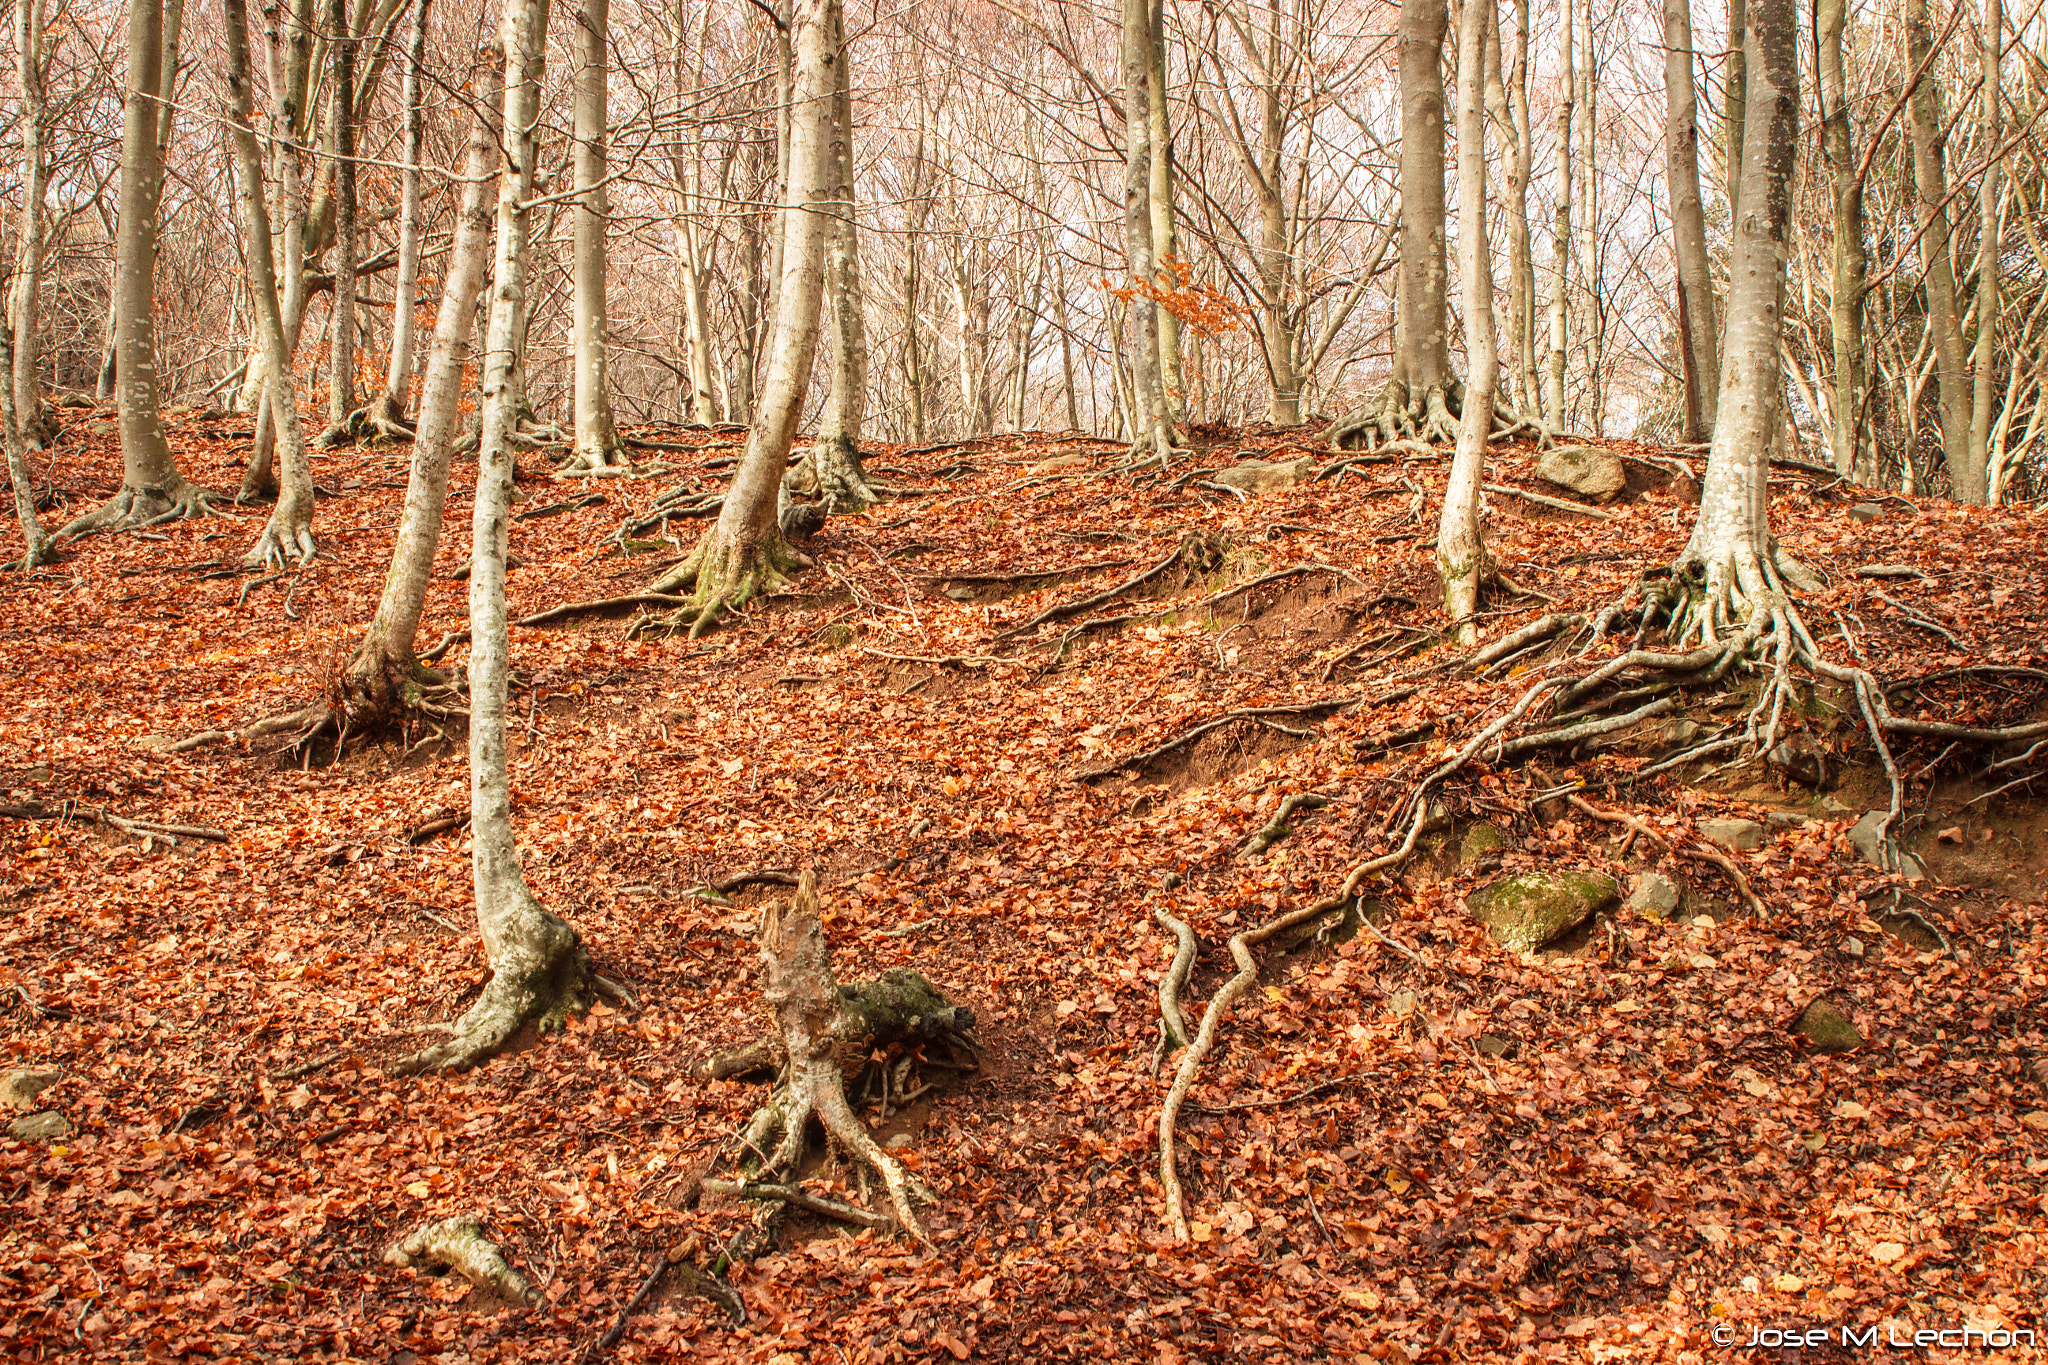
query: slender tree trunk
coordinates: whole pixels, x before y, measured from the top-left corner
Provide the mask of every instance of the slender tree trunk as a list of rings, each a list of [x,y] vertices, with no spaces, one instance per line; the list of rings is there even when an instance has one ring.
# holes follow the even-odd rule
[[[1971,428],[1972,388],[1966,376],[1965,345],[1960,325],[1953,265],[1945,163],[1945,128],[1939,81],[1930,69],[1918,80],[1909,100],[1927,323],[1934,358],[1943,449],[1951,480],[1951,495],[1960,502],[1983,504],[1987,490],[1987,470],[1972,457]],[[1907,0],[1907,70],[1921,70],[1932,45],[1927,0]]]
[[[788,113],[787,193],[778,218],[783,274],[775,294],[779,314],[772,329],[768,369],[746,445],[717,522],[682,565],[657,582],[655,592],[693,586],[699,603],[691,633],[702,633],[726,610],[738,610],[756,594],[779,585],[788,573],[810,563],[784,543],[778,526],[778,503],[785,468],[802,411],[815,356],[823,281],[824,242],[834,211],[832,144],[836,82],[833,67],[841,58],[833,39],[840,29],[841,0],[794,0],[790,21],[793,66]]]
[[[253,85],[244,0],[225,0],[230,120],[247,273],[255,328],[262,351],[271,408],[277,421],[286,478],[277,509],[287,514],[281,521],[276,515],[248,557],[254,563],[310,562],[315,548],[309,528],[313,489],[304,451],[280,311],[269,218],[264,195],[261,154],[255,135]]]
[[[1122,52],[1126,153],[1124,192],[1125,247],[1133,286],[1129,307],[1134,415],[1132,446],[1134,459],[1156,459],[1162,466],[1170,460],[1175,441],[1162,365],[1160,307],[1150,286],[1158,277],[1158,260],[1155,254],[1154,212],[1151,202],[1153,154],[1150,68],[1154,49],[1151,0],[1123,0]]]
[[[22,195],[18,245],[11,314],[12,361],[4,381],[9,407],[0,417],[0,437],[4,437],[11,488],[24,541],[24,555],[17,567],[32,568],[46,560],[50,543],[36,510],[32,474],[29,462],[30,431],[37,428],[40,402],[38,305],[41,284],[42,218],[45,193],[44,0],[16,0],[15,44],[17,93],[21,119]]]
[[[956,322],[959,340],[957,360],[965,436],[981,435],[992,427],[992,414],[987,377],[989,353],[988,304],[983,288],[970,272],[972,243],[963,243],[957,248],[952,261]]]
[[[1169,295],[1178,288],[1175,270],[1179,263],[1175,207],[1175,157],[1169,110],[1164,15],[1167,0],[1143,0],[1149,7],[1149,39],[1146,51],[1146,76],[1149,125],[1149,208],[1151,216],[1155,287]],[[1178,423],[1184,415],[1184,382],[1180,320],[1170,307],[1161,306],[1156,309],[1162,390],[1169,422]]]
[[[927,439],[927,402],[920,323],[921,261],[921,241],[930,209],[930,199],[922,193],[924,131],[921,121],[916,133],[911,157],[909,199],[904,240],[902,368],[909,404],[912,444],[923,445]]]
[[[573,175],[578,194],[572,208],[573,237],[574,465],[600,469],[614,463],[622,451],[611,404],[607,357],[607,261],[608,199],[604,183],[607,171],[607,53],[609,0],[582,0],[574,22],[573,44],[576,65],[571,77],[574,90]]]
[[[1968,460],[1973,470],[1971,489],[1982,479],[1988,501],[1991,431],[1997,404],[1998,347],[2002,309],[2000,274],[2002,239],[1999,210],[2002,164],[1994,157],[1986,167],[1977,190],[1980,219],[1976,295],[1977,327],[1973,358],[1974,383]],[[1984,0],[1980,52],[1981,85],[1979,141],[1989,155],[2001,140],[2001,57],[2003,17],[2001,0]]]
[[[1530,269],[1530,231],[1526,200],[1531,165],[1527,97],[1527,53],[1530,23],[1529,0],[1518,0],[1518,45],[1512,71],[1505,67],[1497,8],[1488,25],[1487,103],[1491,120],[1507,144],[1504,213],[1508,236],[1509,293],[1507,350],[1511,400],[1519,413],[1535,413],[1540,407],[1534,377],[1533,346],[1533,293]]]
[[[373,730],[389,723],[412,700],[426,676],[415,659],[416,643],[441,534],[452,450],[461,420],[458,407],[465,390],[463,376],[492,240],[493,212],[490,180],[499,156],[497,135],[488,118],[472,119],[465,155],[461,196],[419,402],[407,490],[380,603],[348,667],[342,697],[350,728]],[[478,94],[481,108],[500,98],[492,78]]]
[[[1485,573],[1485,550],[1479,529],[1479,504],[1487,437],[1491,433],[1498,367],[1490,250],[1488,240],[1484,92],[1488,29],[1494,18],[1494,0],[1463,0],[1458,39],[1458,142],[1459,252],[1463,290],[1466,349],[1466,385],[1454,459],[1448,476],[1437,540],[1436,557],[1454,644],[1469,647],[1476,633],[1474,618]]]
[[[1072,338],[1066,310],[1066,284],[1063,259],[1055,258],[1056,276],[1053,300],[1055,323],[1060,335],[1064,395],[1068,429],[1077,431],[1082,429],[1079,413],[1075,366],[1072,350]]]
[[[419,259],[419,165],[422,149],[422,79],[431,0],[417,0],[403,87],[405,168],[401,173],[401,195],[389,365],[377,416],[385,424],[404,425],[414,369],[415,305]]]
[[[519,241],[527,231],[528,211],[521,206],[533,186],[540,54],[549,0],[501,0],[500,42],[504,56],[503,121],[508,157],[500,178],[491,304],[469,588],[470,644],[470,750],[472,857],[478,923],[492,974],[481,996],[453,1026],[453,1038],[415,1056],[401,1069],[413,1071],[456,1069],[487,1059],[531,1019],[548,1032],[588,1006],[591,974],[587,957],[574,929],[539,903],[525,882],[514,835],[507,749],[509,630],[505,597],[505,554],[511,506],[514,436],[520,416],[513,382],[515,331],[525,280]]]
[[[1747,105],[1747,0],[1729,0],[1729,51],[1724,82],[1724,163],[1725,189],[1731,224],[1739,223],[1738,215],[1745,141]]]
[[[355,130],[355,43],[346,0],[331,0],[329,15],[335,88],[330,104],[330,140],[335,149],[335,250],[331,304],[328,424],[327,441],[338,442],[348,438],[349,419],[356,406],[355,358],[357,278]]]
[[[1833,214],[1831,326],[1834,367],[1832,451],[1837,473],[1868,484],[1877,474],[1872,453],[1861,435],[1868,380],[1864,330],[1867,259],[1864,241],[1863,186],[1855,161],[1843,48],[1848,0],[1820,0],[1815,12],[1818,78],[1822,105],[1822,147],[1833,180]]]
[[[1679,579],[1699,595],[1674,614],[1674,644],[1696,632],[1711,640],[1743,625],[1754,608],[1780,589],[1777,559],[1768,524],[1768,453],[1779,418],[1782,384],[1778,364],[1799,104],[1796,13],[1790,0],[1754,0],[1748,37],[1751,48],[1740,201],[1745,208],[1735,227],[1718,417],[1693,534],[1678,561]]]
[[[1687,399],[1686,441],[1697,442],[1711,440],[1719,389],[1719,330],[1707,241],[1697,157],[1698,136],[1690,0],[1664,0],[1665,76],[1667,99],[1667,171],[1676,261],[1681,349]]]
[[[1260,290],[1260,336],[1270,384],[1269,421],[1277,425],[1298,425],[1301,421],[1301,380],[1295,362],[1297,351],[1289,287],[1293,276],[1293,254],[1286,208],[1283,162],[1287,129],[1281,80],[1288,57],[1283,40],[1281,6],[1267,7],[1266,51],[1256,54],[1262,67],[1260,137],[1256,163],[1250,167],[1259,215],[1258,275]]]
[[[1575,0],[1567,0],[1561,29],[1556,151],[1556,201],[1552,241],[1550,327],[1545,415],[1550,430],[1562,432],[1566,421],[1564,384],[1568,338],[1568,294],[1571,254],[1572,135],[1575,94],[1574,50]]]
[[[1582,409],[1595,436],[1604,435],[1604,341],[1605,305],[1601,275],[1602,265],[1598,227],[1598,100],[1597,61],[1591,0],[1584,0],[1580,13],[1583,22],[1580,70],[1586,74],[1579,93],[1578,124],[1580,189],[1578,207],[1580,243],[1579,267],[1587,300],[1581,329],[1585,399]]]
[[[1431,439],[1450,439],[1456,434],[1448,425],[1444,397],[1452,378],[1449,367],[1444,188],[1445,152],[1442,58],[1448,20],[1445,0],[1401,0],[1399,23],[1399,56],[1402,128],[1399,168],[1401,187],[1401,357],[1411,394],[1421,399],[1428,414],[1424,434]]]

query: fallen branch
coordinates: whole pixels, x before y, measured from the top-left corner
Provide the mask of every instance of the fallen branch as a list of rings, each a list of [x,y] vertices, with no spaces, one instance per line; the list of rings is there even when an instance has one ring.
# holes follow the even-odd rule
[[[172,824],[131,817],[116,816],[105,810],[92,808],[68,800],[54,807],[36,803],[0,806],[0,817],[24,820],[80,821],[104,825],[138,836],[151,836],[175,843],[175,837],[190,837],[225,843],[230,839],[226,832],[208,827]]]
[[[512,1303],[536,1308],[544,1297],[506,1261],[498,1247],[484,1236],[480,1221],[475,1214],[467,1214],[421,1226],[385,1252],[385,1263],[400,1267],[444,1267],[461,1273],[471,1283]]]
[[[1271,821],[1254,834],[1238,855],[1242,858],[1253,857],[1262,854],[1287,836],[1291,831],[1287,822],[1298,809],[1319,809],[1328,805],[1328,798],[1316,793],[1303,792],[1290,795],[1284,799]]]
[[[1529,502],[1602,520],[1617,520],[1617,515],[1594,507],[1507,486],[1488,483],[1481,486],[1488,492],[1515,497]]]

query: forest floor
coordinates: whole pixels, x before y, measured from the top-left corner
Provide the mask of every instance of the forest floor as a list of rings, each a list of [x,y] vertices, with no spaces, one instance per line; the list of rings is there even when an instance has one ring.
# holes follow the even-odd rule
[[[464,1075],[395,1080],[382,1070],[480,990],[485,966],[470,906],[465,746],[432,730],[281,757],[282,739],[168,752],[168,742],[305,706],[374,607],[405,478],[404,451],[348,451],[317,462],[319,561],[278,577],[238,571],[261,512],[83,541],[52,568],[0,582],[0,1066],[62,1073],[28,1108],[62,1114],[67,1135],[0,1142],[0,1347],[9,1359],[584,1360],[663,1253],[706,1264],[751,1215],[698,1189],[764,1090],[691,1077],[691,1064],[762,1032],[752,931],[771,882],[719,900],[691,892],[746,872],[817,867],[840,981],[911,966],[977,1014],[981,1069],[915,1068],[908,1108],[861,1112],[935,1192],[931,1248],[802,1216],[735,1274],[746,1325],[670,1274],[631,1318],[611,1358],[759,1360],[1705,1360],[1761,1331],[2035,1329],[2042,1323],[2048,1166],[2048,814],[1967,746],[1908,746],[1908,841],[1928,870],[1911,888],[1858,858],[1847,831],[1885,792],[1866,733],[1818,693],[1796,722],[1832,773],[1819,791],[1752,766],[1633,779],[1671,740],[1671,715],[1598,746],[1462,771],[1442,793],[1453,823],[1369,892],[1377,933],[1318,932],[1264,951],[1259,984],[1224,1021],[1179,1126],[1191,1236],[1168,1237],[1161,1218],[1157,983],[1173,951],[1154,908],[1185,917],[1201,938],[1190,1015],[1231,972],[1227,936],[1332,894],[1357,862],[1400,841],[1385,829],[1414,774],[1501,712],[1520,688],[1444,665],[1429,553],[1442,465],[1368,466],[1258,497],[1106,474],[1123,453],[1094,439],[1010,437],[870,458],[899,495],[811,541],[818,568],[706,639],[629,637],[635,606],[514,630],[514,808],[529,881],[635,998]],[[1952,674],[1966,663],[2048,668],[2048,528],[2040,515],[1884,498],[1865,525],[1850,492],[1795,472],[1774,481],[1773,521],[1785,545],[1834,585],[1806,604],[1817,635],[1842,615],[1901,711],[2008,724],[2048,710],[2039,678]],[[665,433],[672,472],[642,480],[554,480],[539,454],[521,460],[512,614],[636,591],[705,524],[624,556],[613,533],[677,482],[716,487],[729,438]],[[1604,521],[1492,493],[1488,539],[1518,581],[1559,601],[1490,600],[1485,639],[1550,610],[1594,611],[1682,547],[1693,511],[1660,472],[1640,463]],[[1464,896],[1507,872],[1548,868],[1669,875],[1686,899],[1667,919],[1621,909],[1543,954],[1508,952],[1465,912]],[[526,1313],[381,1258],[420,1221],[474,1209],[545,1299]],[[423,642],[464,626],[469,494],[455,492]],[[111,492],[118,459],[102,439],[62,444],[48,480],[75,510]],[[188,475],[232,488],[247,428],[184,421],[174,437]],[[1762,847],[1729,855],[1768,907],[1758,918],[1696,839],[1699,821],[1733,816],[1765,825]],[[1308,432],[1215,432],[1201,462],[1314,453]],[[1865,1045],[1825,1056],[1791,1026],[1819,996],[1851,1015]],[[1004,635],[1154,566],[1197,531],[1203,549],[1124,597]],[[226,842],[47,817],[68,800],[119,817],[219,829]],[[1324,795],[1269,852],[1239,856],[1286,796]],[[1569,783],[1601,808],[1640,816],[1676,853],[1565,804]],[[1969,1350],[1807,1349],[1802,1359],[1983,1358]],[[1501,449],[1490,480],[1535,492],[1528,450]],[[1119,766],[1206,721],[1257,708],[1155,758]],[[1857,577],[1877,561],[1928,576]]]

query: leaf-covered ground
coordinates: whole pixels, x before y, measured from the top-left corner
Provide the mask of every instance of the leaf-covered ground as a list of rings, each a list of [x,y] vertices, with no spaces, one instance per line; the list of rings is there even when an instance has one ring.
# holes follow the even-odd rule
[[[720,901],[688,892],[751,870],[819,867],[840,979],[913,966],[978,1014],[980,1072],[914,1071],[934,1088],[875,1127],[938,1193],[931,1250],[802,1218],[736,1275],[747,1326],[669,1275],[630,1321],[615,1359],[1343,1360],[1712,1359],[1712,1329],[2043,1325],[2047,824],[1968,748],[1903,750],[1913,837],[1932,875],[1906,891],[1856,858],[1845,832],[1883,792],[1864,734],[1819,696],[1799,723],[1838,775],[1825,794],[1782,784],[1756,764],[1700,782],[1639,781],[1669,717],[1615,746],[1459,773],[1443,796],[1454,824],[1367,892],[1379,931],[1264,949],[1261,980],[1223,1024],[1179,1130],[1192,1237],[1169,1239],[1160,1219],[1156,984],[1172,952],[1153,909],[1184,915],[1202,938],[1191,1010],[1229,974],[1228,935],[1330,894],[1358,862],[1399,842],[1387,828],[1410,784],[1521,689],[1443,666],[1427,551],[1442,467],[1373,465],[1250,500],[1198,480],[1105,476],[1122,454],[1090,440],[1004,438],[873,459],[900,496],[815,538],[816,571],[704,641],[628,635],[629,607],[515,632],[514,792],[528,878],[642,1008],[610,1008],[466,1076],[394,1081],[381,1071],[482,986],[462,830],[406,837],[467,803],[466,753],[433,729],[281,759],[281,738],[167,753],[167,742],[294,709],[312,700],[374,605],[405,476],[401,452],[355,451],[321,461],[317,565],[266,580],[233,569],[261,522],[208,520],[84,542],[52,570],[0,579],[0,839],[0,1061],[63,1073],[38,1101],[76,1129],[58,1141],[0,1140],[0,1341],[11,1359],[581,1360],[665,1251],[707,1264],[750,1214],[696,1188],[763,1091],[689,1076],[692,1062],[759,1033],[751,930],[769,883]],[[1846,514],[1854,496],[1794,473],[1774,490],[1784,544],[1835,584],[1805,607],[1816,630],[1844,625],[1906,712],[2006,723],[2038,714],[2037,679],[1948,673],[1967,664],[2041,665],[2048,539],[2029,513],[1888,500],[1868,525]],[[704,523],[672,522],[669,544],[621,558],[613,532],[678,481],[716,487],[724,438],[663,433],[673,471],[648,480],[555,481],[529,456],[514,535],[513,614],[634,591]],[[1661,470],[1634,463],[1630,491],[1599,521],[1494,492],[1487,534],[1517,581],[1559,601],[1495,600],[1488,638],[1548,610],[1595,610],[1681,547],[1692,514]],[[1668,922],[1626,911],[1542,957],[1507,953],[1464,913],[1464,894],[1517,869],[1582,868],[1627,877],[1659,866],[1692,893]],[[523,1314],[380,1258],[420,1220],[475,1209],[547,1300]],[[1756,919],[1692,837],[1696,819],[1778,813],[1761,850],[1733,855],[1770,914]],[[463,626],[469,498],[455,494],[424,643]],[[63,449],[49,478],[76,510],[113,489],[105,443]],[[232,487],[236,433],[193,423],[178,434],[188,473]],[[1790,1026],[1820,996],[1852,1015],[1866,1046],[1820,1056]],[[44,817],[66,800],[115,816],[221,829],[226,843]],[[1298,433],[1221,433],[1202,463],[1310,453]],[[1238,856],[1286,796],[1327,796],[1265,855]],[[1570,783],[1590,802],[1646,820],[1677,854],[1564,803]],[[1017,628],[1124,582],[1186,545],[1181,561],[1127,594]],[[1503,450],[1491,480],[1535,491],[1527,452]],[[1116,766],[1228,712],[1253,710],[1133,768]],[[1857,578],[1870,563],[1922,568],[1929,578]]]

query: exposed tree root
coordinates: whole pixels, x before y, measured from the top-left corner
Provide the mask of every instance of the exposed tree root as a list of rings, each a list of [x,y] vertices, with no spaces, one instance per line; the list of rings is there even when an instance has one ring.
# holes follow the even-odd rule
[[[1336,419],[1322,435],[1332,451],[1414,448],[1430,454],[1426,442],[1454,443],[1464,404],[1465,387],[1455,383],[1413,394],[1399,379],[1390,379],[1375,400]],[[1496,394],[1490,442],[1528,435],[1547,449],[1558,437],[1539,419],[1516,413]]]
[[[384,1261],[395,1266],[454,1270],[472,1283],[510,1303],[536,1308],[544,1299],[540,1292],[505,1259],[500,1249],[485,1236],[478,1216],[468,1214],[420,1226],[386,1251]]]
[[[1184,563],[1197,572],[1212,570],[1221,563],[1224,546],[1198,532],[1192,532],[1169,554],[1134,576],[1108,589],[1077,600],[1048,607],[1027,621],[997,633],[994,639],[999,641],[1027,633],[1044,623],[1069,617],[1108,602],[1132,590],[1157,580],[1170,569]]]
[[[83,535],[112,530],[144,529],[176,520],[214,515],[214,493],[191,483],[175,470],[163,484],[139,487],[125,485],[108,503],[69,522],[51,538],[57,544]]]
[[[1176,952],[1166,973],[1159,982],[1158,995],[1161,1016],[1162,1048],[1185,1048],[1190,1040],[1178,993],[1185,987],[1197,950],[1197,939],[1190,925],[1162,908],[1154,908],[1155,922],[1175,936],[1177,943]]]
[[[667,622],[672,630],[687,628],[690,639],[701,637],[722,615],[739,613],[755,597],[785,585],[795,573],[813,567],[813,561],[788,545],[779,534],[771,533],[764,543],[747,547],[731,541],[714,528],[705,534],[684,560],[646,589],[648,594],[669,594],[691,589],[691,604],[678,610]]]
[[[301,566],[311,563],[316,553],[316,545],[310,530],[310,508],[302,515],[293,515],[280,503],[257,541],[243,557],[246,564],[271,568],[282,568],[293,564]]]
[[[740,1138],[752,1180],[772,1184],[775,1176],[795,1171],[805,1146],[809,1120],[818,1119],[829,1138],[861,1168],[879,1176],[895,1223],[920,1241],[929,1242],[913,1204],[933,1198],[921,1183],[872,1139],[846,1099],[845,1066],[866,1060],[878,1042],[930,1036],[972,1047],[964,1032],[973,1025],[971,1012],[949,1004],[921,975],[899,969],[864,987],[841,988],[832,974],[819,916],[815,872],[805,871],[790,902],[771,902],[764,910],[760,930],[762,991],[784,1065],[774,1093],[748,1123]]]
[[[858,448],[843,436],[836,439],[820,438],[784,476],[784,489],[788,493],[818,500],[828,516],[861,513],[880,502],[882,496],[870,483]]]
[[[402,1059],[390,1069],[395,1076],[462,1070],[485,1061],[504,1049],[522,1027],[531,1022],[543,1033],[559,1031],[570,1017],[586,1012],[591,1002],[593,987],[590,959],[573,928],[529,897],[514,943],[499,947],[494,974],[475,1003],[448,1028],[452,1035],[447,1041]]]
[[[1302,792],[1289,795],[1282,802],[1271,821],[1255,833],[1238,855],[1247,858],[1261,855],[1293,832],[1287,822],[1300,809],[1320,809],[1328,804],[1328,798],[1312,792]]]

